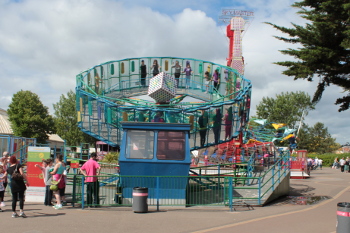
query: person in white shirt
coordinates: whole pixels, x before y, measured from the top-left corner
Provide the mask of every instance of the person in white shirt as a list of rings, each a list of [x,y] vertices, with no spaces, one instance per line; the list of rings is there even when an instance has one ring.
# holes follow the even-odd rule
[[[344,167],[346,160],[345,162],[344,156],[341,160],[340,158],[339,165],[340,163],[341,172],[344,172]]]
[[[318,165],[320,169],[321,170],[322,170],[322,166],[323,160],[322,159],[318,159]]]

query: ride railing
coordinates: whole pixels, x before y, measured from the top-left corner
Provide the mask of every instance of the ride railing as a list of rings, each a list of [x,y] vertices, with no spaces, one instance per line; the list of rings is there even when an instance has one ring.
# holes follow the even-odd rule
[[[16,137],[18,136],[8,135],[4,135],[0,136],[0,151],[4,152],[5,151],[9,152],[11,157],[13,154],[18,159],[19,159],[22,164],[27,162],[26,161],[27,157],[28,149],[29,146],[36,146],[36,139],[32,138]]]
[[[227,163],[220,163],[211,165],[203,166],[197,166],[191,167],[190,172],[191,175],[201,176],[218,175],[218,176],[225,175],[242,176],[246,176],[247,168],[246,170],[248,163],[246,162],[235,163],[231,163],[225,162]]]
[[[212,87],[213,83],[206,83],[204,76],[206,72],[209,72],[209,79],[212,79],[212,75],[216,69],[220,76],[220,85],[218,89],[218,92],[225,96],[229,96],[237,91],[244,91],[244,88],[251,86],[250,81],[246,79],[234,69],[211,62],[189,58],[167,57],[143,57],[139,58],[132,58],[102,63],[80,73],[77,77],[77,87],[80,89],[85,90],[95,95],[101,96],[105,96],[114,92],[114,97],[119,96],[123,96],[123,91],[131,89],[137,89],[149,86],[149,79],[153,77],[153,72],[149,71],[154,61],[157,61],[162,68],[158,71],[163,72],[171,76],[175,76],[175,70],[172,63],[179,62],[179,65],[182,66],[178,84],[178,88],[185,88],[185,74],[182,72],[188,63],[191,65],[192,73],[190,79],[191,83],[190,88],[199,88],[207,85]],[[147,68],[146,72],[145,83],[141,79],[141,61],[143,59]]]
[[[148,205],[157,207],[158,210],[162,206],[180,206],[184,207],[197,206],[223,206],[232,209],[236,203],[240,203],[240,199],[249,200],[254,200],[259,204],[261,203],[258,196],[259,188],[251,186],[242,186],[247,179],[258,179],[258,178],[215,176],[203,176],[199,177],[187,176],[182,177],[164,176],[142,176],[138,177],[122,176],[98,176],[99,181],[98,198],[97,204],[93,202],[88,203],[87,196],[87,190],[86,177],[79,175],[75,175],[73,179],[74,183],[73,188],[72,201],[74,205],[80,204],[82,208],[93,206],[123,206],[128,207],[132,206],[133,200],[129,189],[129,195],[125,198],[122,187],[117,186],[120,180],[127,179],[133,183],[137,187],[145,187],[144,183],[152,184],[153,188],[148,188]],[[167,195],[171,196],[174,192],[182,193],[182,198],[166,198]],[[182,190],[178,190],[179,184],[185,181],[188,182],[186,189]],[[250,195],[254,192],[253,197],[249,196],[242,197],[240,193],[242,190],[249,191]],[[163,186],[166,182],[166,187]]]
[[[244,129],[249,117],[251,89],[251,83],[235,70],[229,67],[205,61],[187,58],[161,57],[141,57],[107,62],[93,67],[77,75],[77,93],[76,106],[79,127],[86,133],[113,146],[121,144],[121,121],[141,121],[152,122],[158,112],[163,114],[164,123],[191,123],[191,150],[203,147],[199,138],[200,131],[198,122],[202,109],[209,117],[210,124],[216,112],[220,110],[221,118],[225,115],[226,111],[230,112],[231,119],[229,123],[221,122],[220,133],[219,140],[214,140],[212,126],[208,123],[205,146],[217,144],[224,141],[228,141],[235,137]],[[188,89],[185,88],[184,75],[180,76],[176,96],[167,103],[157,103],[149,97],[145,97],[148,89],[149,79],[153,76],[149,69],[156,59],[164,72],[174,77],[173,63],[177,61],[183,68],[190,62],[193,71]],[[207,84],[204,78],[205,71],[210,71],[210,78],[216,69],[221,77],[219,86],[214,90],[212,83]],[[147,67],[147,75],[145,83],[142,83],[140,70],[141,60],[144,60]],[[185,96],[194,97],[186,102]]]
[[[208,85],[202,81],[197,80],[190,80],[188,89],[185,84],[186,79],[182,77],[183,78],[179,78],[179,82],[176,89],[178,94],[189,95],[203,101],[209,102],[214,101],[224,100],[224,98],[231,98],[237,96],[241,90],[233,91],[231,95],[228,95],[225,90],[228,84],[225,82],[220,86],[216,89],[211,81]],[[128,97],[146,95],[148,94],[149,80],[146,80],[145,85],[141,85],[139,79],[141,78],[130,78],[129,80],[123,81],[119,84],[110,88],[103,93],[101,93],[109,99],[124,97]],[[131,104],[148,105],[153,105],[151,97],[147,100],[139,99],[134,99],[126,100],[124,101]],[[193,106],[195,104],[188,103],[187,105]]]
[[[81,208],[98,205],[103,206],[132,206],[133,201],[132,192],[132,187],[125,187],[126,183],[132,183],[134,187],[145,187],[149,188],[148,195],[148,205],[157,207],[158,210],[162,206],[180,206],[184,207],[195,206],[222,206],[227,207],[231,210],[238,205],[263,205],[270,195],[284,178],[289,174],[289,169],[288,158],[282,157],[264,173],[260,176],[256,177],[250,177],[244,172],[227,174],[217,175],[206,175],[178,176],[131,176],[109,175],[102,175],[98,176],[98,203],[87,203],[87,190],[86,177],[79,175],[73,175],[73,203],[81,205]],[[178,193],[178,197],[172,197],[173,193]],[[184,182],[188,184],[182,189]]]
[[[285,152],[287,153],[281,155],[274,165],[273,165],[260,177],[259,178],[259,182],[264,181],[261,185],[261,191],[262,189],[261,198],[267,197],[268,193],[269,193],[273,192],[277,186],[281,183],[282,179],[286,177],[290,172],[290,166],[289,162],[290,156],[288,152]]]

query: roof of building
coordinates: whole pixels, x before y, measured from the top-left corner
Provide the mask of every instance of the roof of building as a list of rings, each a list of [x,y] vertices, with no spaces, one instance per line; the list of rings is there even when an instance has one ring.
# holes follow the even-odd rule
[[[48,134],[49,138],[48,140],[50,141],[63,142],[65,141],[58,135],[56,134]]]
[[[0,108],[0,134],[11,135],[13,135],[13,131],[12,130],[11,125],[8,119],[8,115],[6,111]]]

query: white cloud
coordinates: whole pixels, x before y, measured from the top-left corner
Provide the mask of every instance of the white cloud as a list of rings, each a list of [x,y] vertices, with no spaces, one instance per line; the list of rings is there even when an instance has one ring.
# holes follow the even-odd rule
[[[132,57],[153,56],[167,56],[196,58],[226,64],[228,45],[227,39],[224,34],[225,28],[217,26],[216,21],[222,7],[232,7],[232,1],[190,1],[180,0],[175,2],[156,0],[149,1],[75,0],[29,0],[16,2],[0,0],[0,14],[4,20],[0,21],[0,66],[1,70],[0,107],[6,109],[11,100],[13,94],[20,90],[30,90],[39,95],[43,103],[52,110],[52,104],[59,100],[59,96],[75,88],[75,76],[83,70],[104,62]],[[244,1],[235,1],[238,8],[255,11],[255,18],[243,38],[243,49],[246,65],[245,76],[252,81],[253,86],[252,105],[253,115],[255,107],[263,96],[274,96],[282,91],[305,91],[312,95],[316,84],[300,80],[294,82],[292,77],[281,75],[283,68],[271,63],[278,61],[291,59],[277,51],[291,46],[273,38],[273,35],[282,35],[278,31],[262,22],[271,22],[283,26],[290,27],[291,23],[303,24],[304,22],[290,6],[294,0],[260,0]],[[313,122],[321,121],[328,127],[330,132],[343,142],[347,142],[345,131],[350,129],[342,124],[349,116],[350,112],[338,113],[334,102],[339,90],[331,87],[325,94],[324,99],[318,104],[315,113],[310,113]]]

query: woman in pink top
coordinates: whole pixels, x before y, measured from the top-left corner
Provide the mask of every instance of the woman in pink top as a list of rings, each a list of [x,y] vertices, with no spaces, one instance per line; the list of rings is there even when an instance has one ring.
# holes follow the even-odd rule
[[[191,62],[187,61],[186,67],[183,72],[184,74],[185,72],[186,78],[185,77],[186,83],[186,87],[185,87],[186,89],[190,88],[190,81],[192,72],[193,72],[191,68],[190,63]]]
[[[213,82],[214,86],[214,92],[216,92],[215,94],[219,91],[220,81],[220,76],[219,69],[217,68],[214,73],[212,77]]]
[[[62,162],[63,160],[63,156],[61,155],[57,155],[56,160],[56,164],[54,167],[52,172],[49,173],[52,175],[53,175],[53,180],[58,181],[60,181],[58,185],[58,189],[59,188],[56,192],[55,190],[54,193],[57,203],[55,206],[52,207],[55,209],[62,209],[61,196],[62,192],[64,193],[65,184],[64,181],[63,173],[65,169],[65,167]]]

